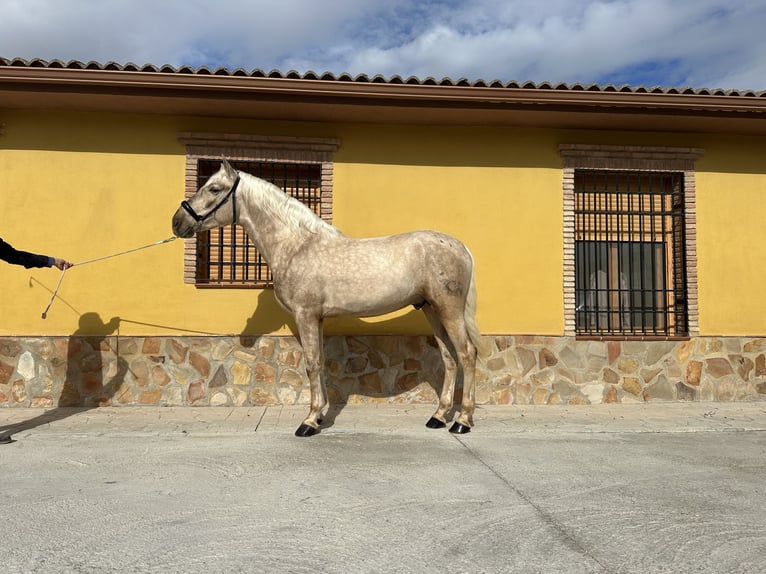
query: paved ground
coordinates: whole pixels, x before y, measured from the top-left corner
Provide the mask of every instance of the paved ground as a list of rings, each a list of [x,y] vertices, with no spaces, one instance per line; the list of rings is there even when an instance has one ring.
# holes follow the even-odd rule
[[[474,432],[460,436],[423,427],[431,408],[348,406],[328,417],[331,426],[315,437],[299,439],[292,436],[306,408],[116,408],[50,411],[2,409],[0,427],[22,422],[13,443],[0,446],[0,570],[5,573],[64,572],[216,573],[422,573],[440,572],[503,573],[766,573],[766,402],[729,404],[607,405],[588,407],[502,407],[478,409]]]

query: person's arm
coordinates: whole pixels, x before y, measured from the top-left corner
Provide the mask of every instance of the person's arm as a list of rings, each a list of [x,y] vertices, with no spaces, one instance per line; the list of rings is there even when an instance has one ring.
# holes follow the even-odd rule
[[[55,266],[60,269],[63,269],[72,266],[68,262],[62,259],[36,254],[15,249],[8,243],[0,239],[0,259],[12,264],[21,265],[27,268],[31,268],[50,267]]]

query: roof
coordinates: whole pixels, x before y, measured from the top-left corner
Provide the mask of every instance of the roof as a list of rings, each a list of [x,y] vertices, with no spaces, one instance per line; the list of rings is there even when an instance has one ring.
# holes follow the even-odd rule
[[[444,125],[479,125],[743,133],[766,134],[766,92],[690,88],[507,82],[458,79],[410,78],[308,72],[218,69],[164,66],[32,59],[0,59],[0,108],[22,108],[170,114],[289,120]]]

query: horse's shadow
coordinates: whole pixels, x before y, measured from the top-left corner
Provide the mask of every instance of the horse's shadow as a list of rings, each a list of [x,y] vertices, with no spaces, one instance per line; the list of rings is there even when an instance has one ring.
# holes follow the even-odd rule
[[[63,382],[59,391],[54,394],[56,403],[54,408],[28,420],[0,426],[0,443],[6,444],[13,441],[12,435],[63,419],[96,407],[109,405],[114,395],[120,387],[128,370],[128,364],[111,345],[108,337],[118,330],[120,321],[118,317],[112,318],[107,324],[102,321],[98,313],[88,312],[80,316],[78,328],[68,339],[65,357],[55,356],[52,363],[55,378],[63,377]],[[105,374],[104,359],[109,356]]]
[[[421,358],[405,362],[404,353],[391,348],[390,336],[376,333],[407,333],[420,312],[413,309],[407,314],[375,323],[374,329],[362,319],[349,317],[326,320],[333,332],[342,332],[371,333],[358,337],[348,337],[345,345],[334,335],[325,334],[324,341],[325,362],[322,374],[326,384],[330,403],[320,428],[329,428],[354,396],[387,402],[420,389],[428,396],[432,390],[434,399],[439,396],[443,384],[444,366],[434,336],[427,336],[424,345],[421,337],[405,335],[399,345],[412,344],[415,348],[413,352]],[[263,335],[257,333],[270,333],[286,327],[295,338],[299,340],[296,325],[291,315],[279,307],[272,290],[263,290],[259,296],[253,315],[249,317],[239,337],[241,346],[255,348]],[[462,373],[456,382],[457,393],[462,392]],[[399,377],[381,376],[385,371],[390,374],[396,370]],[[423,317],[422,324],[428,332],[429,326]],[[392,356],[394,362],[401,360],[399,364],[388,364]],[[352,351],[349,347],[350,343],[359,347]],[[459,393],[455,398],[455,405],[460,403]],[[457,407],[453,406],[452,415]]]

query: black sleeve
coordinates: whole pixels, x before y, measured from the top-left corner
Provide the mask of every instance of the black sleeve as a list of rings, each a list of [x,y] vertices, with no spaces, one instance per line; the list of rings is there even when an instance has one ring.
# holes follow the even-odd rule
[[[47,256],[17,250],[0,238],[0,259],[12,264],[21,265],[26,268],[39,267],[51,267],[51,259]]]

